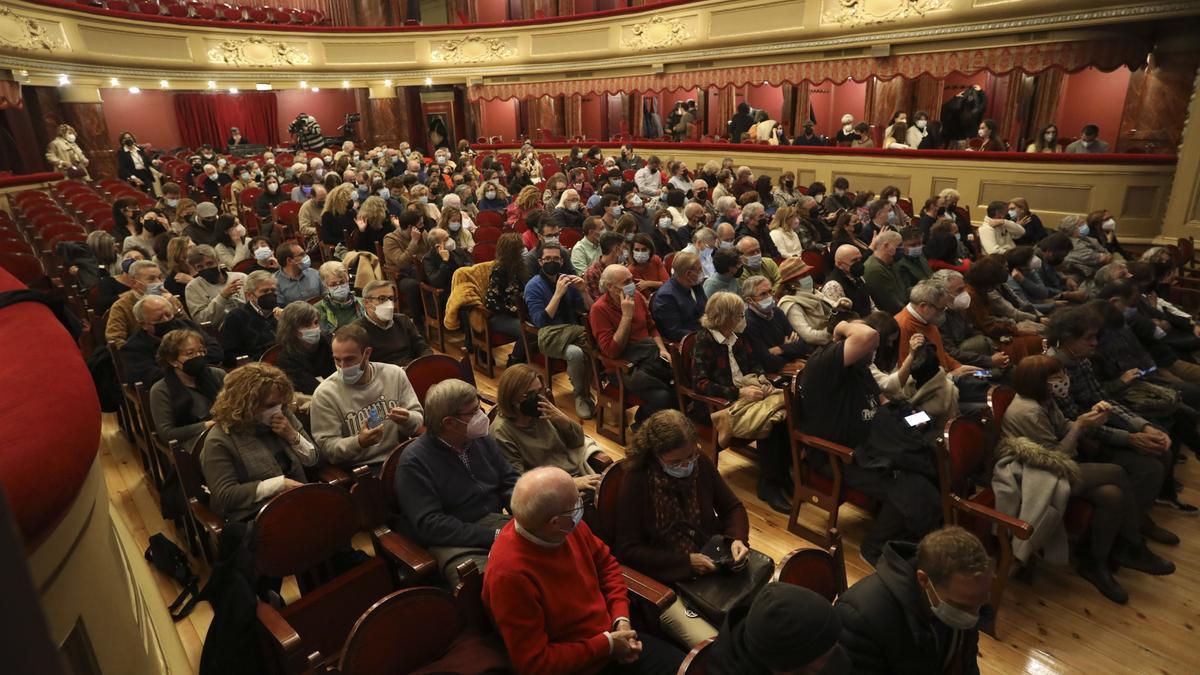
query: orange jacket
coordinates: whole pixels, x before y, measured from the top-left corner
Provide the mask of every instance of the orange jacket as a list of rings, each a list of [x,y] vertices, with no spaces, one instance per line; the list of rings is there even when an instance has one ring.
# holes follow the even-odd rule
[[[939,328],[935,325],[925,324],[914,317],[908,310],[907,306],[894,315],[900,329],[899,344],[899,362],[903,362],[907,358],[909,351],[909,341],[912,335],[917,334],[923,335],[927,343],[934,345],[941,365],[948,373],[962,365],[945,351]]]

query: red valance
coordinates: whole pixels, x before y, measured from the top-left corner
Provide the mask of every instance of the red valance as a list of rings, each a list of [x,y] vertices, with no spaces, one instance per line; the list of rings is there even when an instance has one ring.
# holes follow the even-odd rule
[[[766,82],[771,85],[854,81],[861,82],[873,77],[885,80],[901,77],[912,79],[928,74],[941,79],[953,74],[969,75],[985,70],[997,75],[1018,71],[1031,74],[1057,68],[1071,73],[1091,67],[1108,72],[1124,66],[1134,69],[1144,66],[1149,46],[1136,40],[1112,40],[1053,43],[888,56],[815,61],[647,75],[583,80],[476,85],[469,88],[470,100],[525,99],[563,95],[587,95],[637,92],[652,93],[710,87],[757,85]]]

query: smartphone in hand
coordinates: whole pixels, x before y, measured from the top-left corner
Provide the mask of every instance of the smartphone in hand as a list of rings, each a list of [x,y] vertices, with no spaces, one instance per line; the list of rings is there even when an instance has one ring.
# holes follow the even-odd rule
[[[382,418],[377,408],[372,407],[368,412],[367,425],[367,429],[373,429],[379,427],[383,422]]]

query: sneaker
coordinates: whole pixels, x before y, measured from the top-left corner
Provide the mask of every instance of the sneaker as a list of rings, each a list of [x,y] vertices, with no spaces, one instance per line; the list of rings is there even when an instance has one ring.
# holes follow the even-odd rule
[[[578,417],[582,420],[588,420],[593,418],[595,414],[595,405],[590,397],[580,396],[576,396],[575,401],[575,410]]]
[[[1180,501],[1177,497],[1167,498],[1163,497],[1155,500],[1156,505],[1174,509],[1178,511],[1181,515],[1194,516],[1200,515],[1200,507]]]

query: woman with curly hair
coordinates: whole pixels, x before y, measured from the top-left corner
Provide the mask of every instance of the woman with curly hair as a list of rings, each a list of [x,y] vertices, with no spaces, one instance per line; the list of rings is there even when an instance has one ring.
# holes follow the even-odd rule
[[[527,361],[524,346],[520,333],[520,324],[517,303],[524,302],[523,292],[529,276],[523,258],[525,249],[520,236],[515,233],[504,233],[497,242],[495,263],[491,270],[484,303],[488,313],[488,323],[490,330],[515,338],[514,348],[507,362],[509,366]]]
[[[636,432],[621,464],[626,472],[618,493],[616,539],[613,552],[622,563],[661,582],[669,584],[717,572],[717,567],[701,550],[697,539],[705,540],[714,535],[723,535],[732,540],[731,550],[736,561],[744,560],[748,554],[749,523],[746,509],[722,478],[711,460],[696,451],[698,438],[694,425],[682,412],[665,409],[647,418]],[[716,628],[684,607],[681,601],[677,601],[660,616],[661,627],[685,644],[694,645],[717,634]]]
[[[365,251],[373,253],[382,249],[382,242],[385,236],[395,229],[394,225],[388,215],[386,201],[378,196],[373,195],[366,198],[359,208],[355,218],[356,229],[351,248],[358,251]]]
[[[202,472],[211,494],[210,505],[217,514],[230,521],[246,521],[252,519],[264,503],[277,494],[307,481],[303,468],[317,463],[317,450],[292,413],[285,408],[293,402],[293,387],[286,374],[275,366],[257,361],[235,369],[228,374],[211,410],[214,425],[206,438],[200,457]]]
[[[276,332],[276,343],[280,348],[278,367],[286,373],[296,391],[311,397],[320,381],[336,372],[332,356],[330,335],[322,331],[318,308],[301,299],[288,304],[283,310],[278,321]],[[334,260],[322,266],[329,265],[341,265]]]
[[[534,209],[541,208],[541,197],[537,187],[531,185],[523,188],[512,203],[506,209],[506,225],[510,228],[516,228],[517,224],[523,222],[527,213]]]
[[[356,227],[356,216],[353,203],[357,188],[351,183],[344,183],[335,187],[327,193],[320,221],[319,236],[322,243],[335,246],[345,242],[346,234],[353,231]]]
[[[450,238],[455,242],[455,249],[471,252],[476,244],[472,234],[463,224],[464,220],[462,211],[452,206],[443,207],[437,227],[445,230],[450,234]]]

